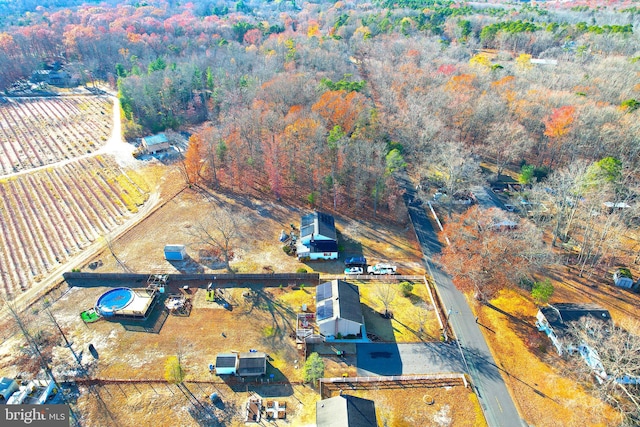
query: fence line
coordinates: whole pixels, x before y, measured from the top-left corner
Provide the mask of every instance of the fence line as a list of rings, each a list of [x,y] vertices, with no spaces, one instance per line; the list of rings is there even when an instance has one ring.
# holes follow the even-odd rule
[[[364,387],[379,383],[408,382],[423,382],[434,381],[459,380],[464,387],[468,387],[468,383],[465,374],[459,373],[441,373],[439,374],[411,375],[390,376],[370,377],[343,377],[323,378],[319,380],[320,393],[321,397],[324,397],[323,390],[330,385],[351,384],[360,384]]]

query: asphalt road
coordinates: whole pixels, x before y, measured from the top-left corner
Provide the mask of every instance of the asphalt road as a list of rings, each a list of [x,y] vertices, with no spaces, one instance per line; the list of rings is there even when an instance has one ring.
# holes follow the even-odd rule
[[[470,376],[489,426],[494,427],[502,426],[512,427],[526,424],[522,421],[493,357],[480,330],[481,325],[477,323],[464,295],[454,286],[450,276],[442,270],[431,258],[441,252],[441,245],[425,210],[426,206],[421,207],[412,202],[417,198],[415,188],[404,172],[396,177],[398,184],[406,190],[404,196],[423,254],[426,266],[436,285],[442,301],[448,312],[448,320],[456,336],[458,348],[461,352],[465,370]],[[481,196],[489,198],[483,202],[489,205],[493,198],[488,193]]]
[[[367,343],[365,344],[357,344],[357,370],[358,376],[383,376],[429,374],[435,373],[465,372],[464,363],[455,343],[422,343],[408,344],[386,343]]]

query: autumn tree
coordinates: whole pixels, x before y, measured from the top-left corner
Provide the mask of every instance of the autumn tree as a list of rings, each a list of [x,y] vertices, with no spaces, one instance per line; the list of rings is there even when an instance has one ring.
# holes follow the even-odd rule
[[[199,134],[195,133],[189,137],[189,144],[182,161],[184,174],[187,185],[198,184],[201,178],[201,174],[204,163],[203,154],[203,143],[202,138]]]
[[[445,226],[443,233],[449,240],[451,244],[444,247],[441,259],[448,273],[454,277],[454,282],[463,292],[472,292],[478,300],[490,299],[501,288],[519,286],[531,277],[532,273],[549,261],[551,256],[547,247],[542,243],[541,234],[531,223],[495,208],[484,210],[476,206],[463,214],[454,216]]]
[[[165,362],[165,366],[164,377],[166,381],[170,384],[174,384],[179,385],[184,381],[185,372],[180,360],[177,356],[169,356]]]
[[[317,113],[326,120],[328,129],[332,129],[336,126],[340,126],[346,135],[350,136],[355,129],[357,123],[364,118],[364,114],[370,105],[365,96],[355,91],[348,92],[344,90],[338,90],[336,91],[327,91],[321,95],[317,102],[312,107],[312,111]]]
[[[547,161],[551,167],[563,151],[563,146],[566,137],[572,129],[572,126],[575,120],[576,112],[575,106],[565,106],[553,109],[552,113],[544,121],[545,129],[543,134],[549,138],[549,144],[547,147]]]

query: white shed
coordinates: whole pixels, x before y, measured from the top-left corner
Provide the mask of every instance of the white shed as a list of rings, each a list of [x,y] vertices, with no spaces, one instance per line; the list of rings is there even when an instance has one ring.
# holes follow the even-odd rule
[[[164,248],[165,259],[171,261],[181,261],[185,259],[186,255],[186,250],[185,245],[173,244],[168,244]]]
[[[235,375],[237,371],[238,358],[237,354],[231,353],[221,353],[223,354],[218,354],[216,358],[215,369],[217,375]]]

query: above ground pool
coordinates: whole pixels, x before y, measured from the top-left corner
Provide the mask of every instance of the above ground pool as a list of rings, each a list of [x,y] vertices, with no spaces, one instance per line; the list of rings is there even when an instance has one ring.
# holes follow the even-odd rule
[[[101,295],[96,304],[96,311],[100,313],[103,316],[112,316],[117,311],[124,309],[134,298],[134,292],[128,288],[117,288],[108,291],[102,295]]]

